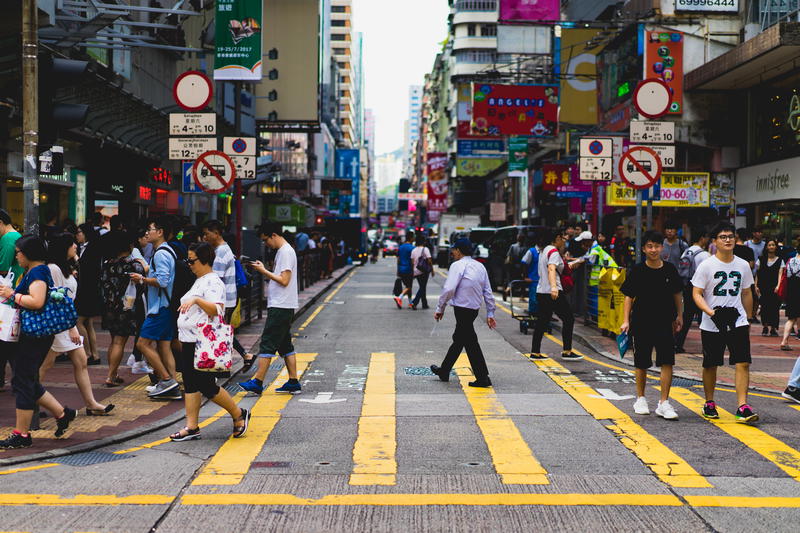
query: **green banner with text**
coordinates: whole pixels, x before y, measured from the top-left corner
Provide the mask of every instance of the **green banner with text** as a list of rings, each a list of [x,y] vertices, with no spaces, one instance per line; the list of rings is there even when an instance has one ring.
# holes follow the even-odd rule
[[[509,156],[508,169],[509,172],[518,171],[526,171],[528,167],[528,136],[510,136],[508,143]]]
[[[214,80],[241,80],[260,81],[262,77],[262,0],[216,0],[215,44]]]

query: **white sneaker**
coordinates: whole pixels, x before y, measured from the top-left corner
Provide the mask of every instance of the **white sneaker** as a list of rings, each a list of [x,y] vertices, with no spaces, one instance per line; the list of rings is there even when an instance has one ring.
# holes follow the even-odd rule
[[[129,368],[133,368],[136,362],[135,356],[131,353],[128,358],[126,364]]]
[[[149,393],[153,392],[156,388],[156,385],[148,385],[150,386],[146,386],[146,391]]]
[[[645,397],[638,397],[634,404],[634,412],[639,415],[649,415],[650,411]]]
[[[134,363],[131,367],[131,374],[149,374],[154,371],[147,365],[146,361],[142,360]]]
[[[659,402],[658,406],[655,412],[657,415],[667,420],[678,420],[678,415],[674,409],[671,405],[668,400],[667,401]]]

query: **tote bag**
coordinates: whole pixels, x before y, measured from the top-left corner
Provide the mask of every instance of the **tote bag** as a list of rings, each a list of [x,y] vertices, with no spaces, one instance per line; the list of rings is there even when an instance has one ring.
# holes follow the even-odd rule
[[[233,327],[225,322],[223,318],[219,316],[207,319],[197,323],[197,330],[194,358],[194,366],[196,370],[203,372],[228,372],[232,366]]]

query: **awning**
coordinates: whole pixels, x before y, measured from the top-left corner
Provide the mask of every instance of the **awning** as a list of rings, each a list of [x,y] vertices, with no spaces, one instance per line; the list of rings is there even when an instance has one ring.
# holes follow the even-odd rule
[[[767,29],[753,38],[737,46],[724,54],[686,74],[685,79],[685,87],[687,91],[698,90],[732,91],[750,88],[800,68],[800,22],[782,22]]]

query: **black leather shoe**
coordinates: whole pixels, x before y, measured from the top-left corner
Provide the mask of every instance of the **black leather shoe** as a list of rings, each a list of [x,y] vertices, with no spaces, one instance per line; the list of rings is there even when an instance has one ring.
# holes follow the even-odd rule
[[[491,380],[488,378],[484,379],[486,380],[478,380],[471,382],[468,383],[469,386],[474,387],[487,388],[492,386]]]
[[[449,373],[445,374],[444,374],[442,370],[439,366],[435,365],[431,365],[430,368],[434,375],[436,375],[441,381],[445,382],[449,382]]]

